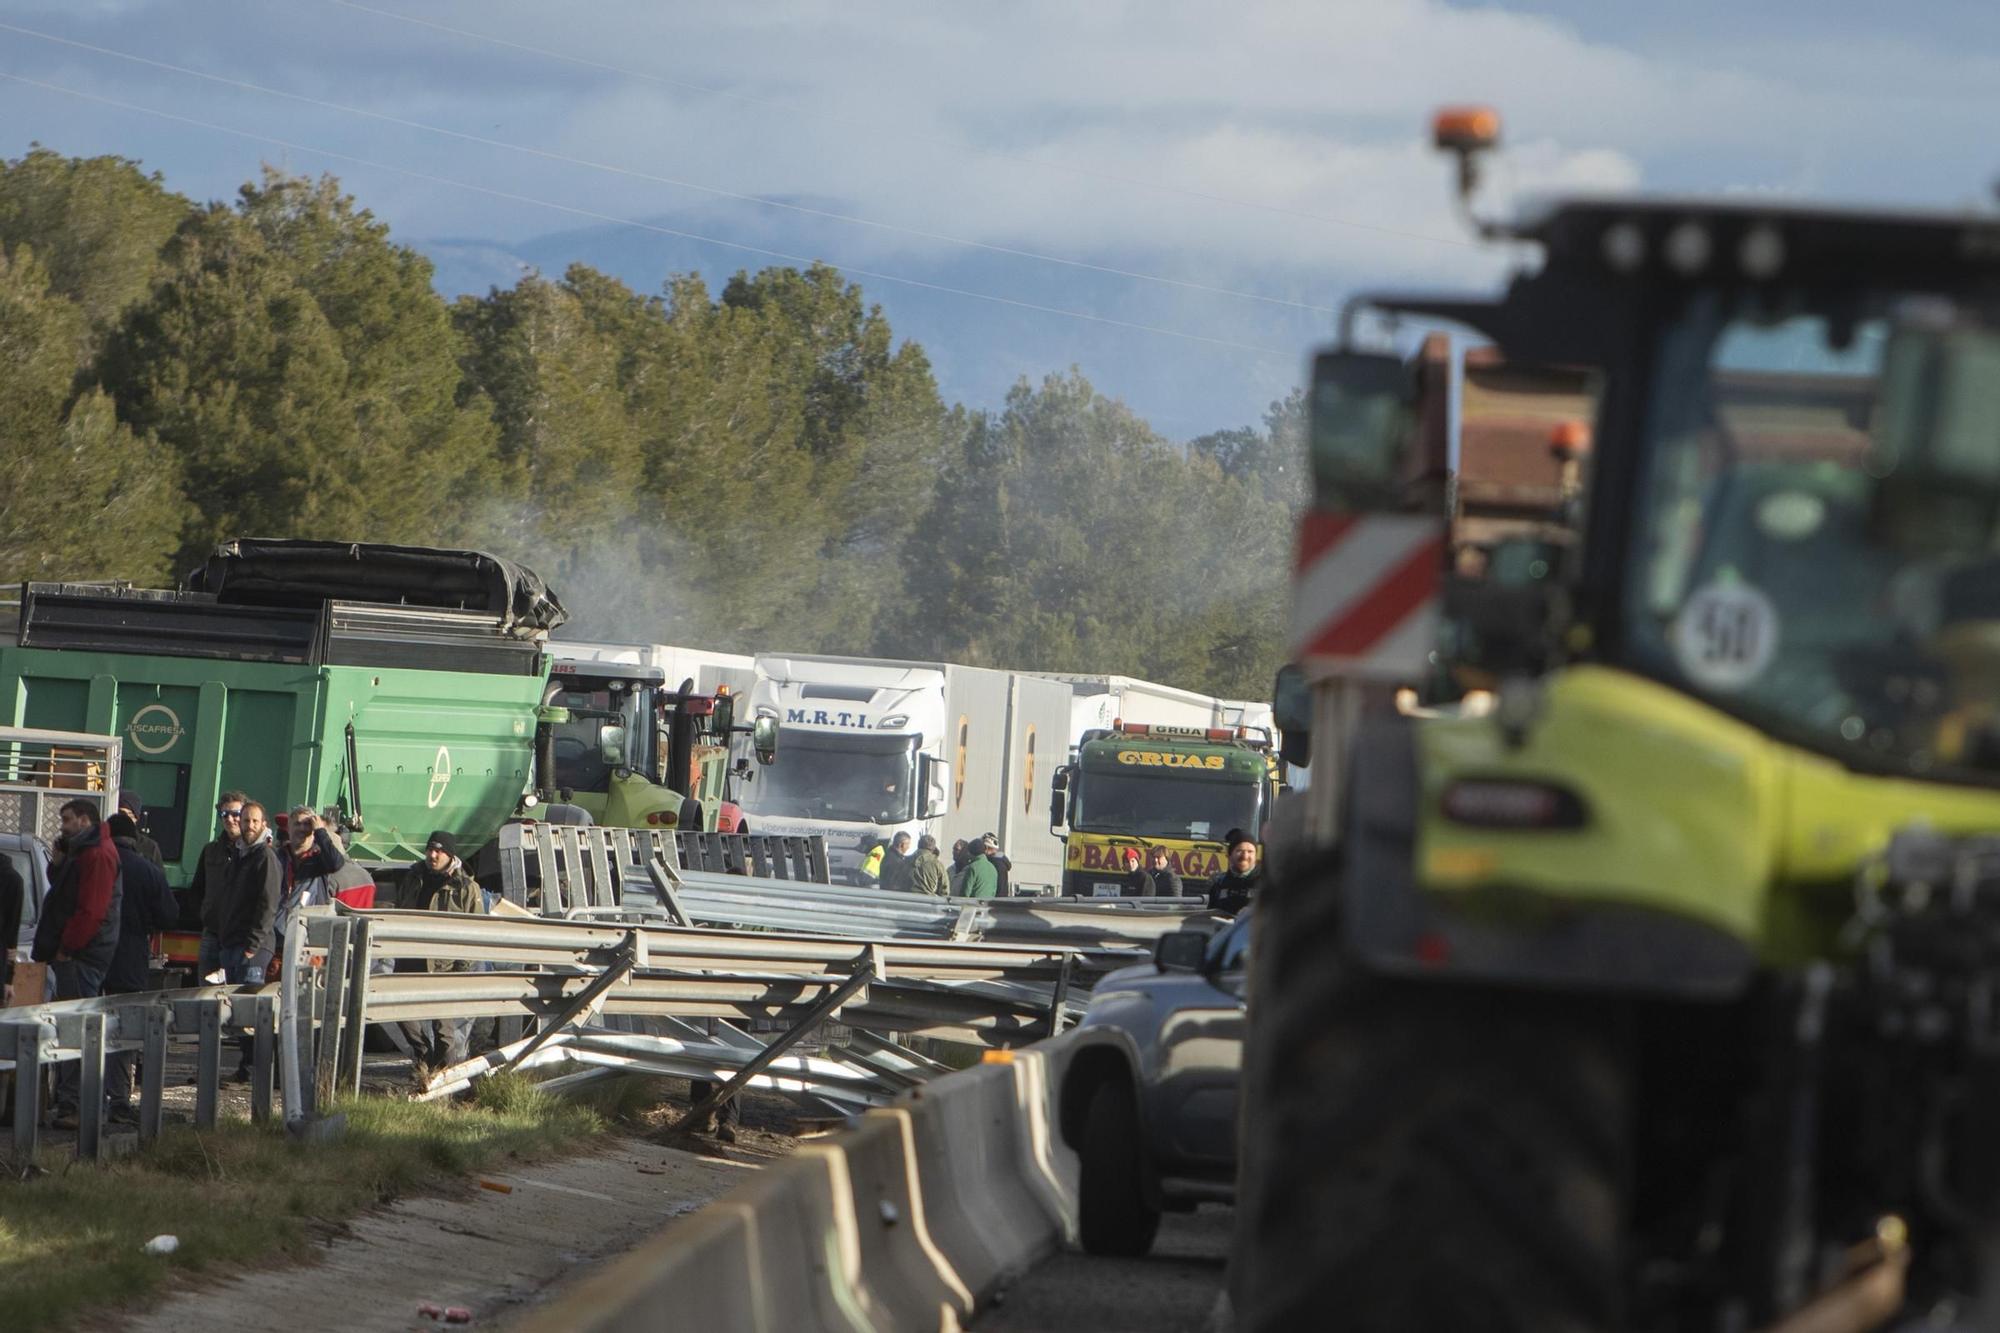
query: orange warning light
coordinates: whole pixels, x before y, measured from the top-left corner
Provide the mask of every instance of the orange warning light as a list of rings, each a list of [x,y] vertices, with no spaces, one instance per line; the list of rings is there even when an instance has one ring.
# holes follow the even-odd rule
[[[1493,108],[1480,106],[1461,106],[1441,109],[1433,119],[1434,144],[1437,148],[1460,152],[1490,149],[1498,143],[1500,132],[1500,117]]]
[[[1591,447],[1591,429],[1588,422],[1572,419],[1561,422],[1552,430],[1549,441],[1550,452],[1560,461],[1567,461],[1589,454]]]

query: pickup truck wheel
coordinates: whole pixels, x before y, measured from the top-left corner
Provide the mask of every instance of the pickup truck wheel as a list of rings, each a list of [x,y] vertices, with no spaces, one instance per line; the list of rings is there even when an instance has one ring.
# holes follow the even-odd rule
[[[1091,1254],[1131,1257],[1143,1256],[1150,1250],[1161,1220],[1161,1207],[1149,1191],[1144,1150],[1132,1088],[1120,1078],[1106,1078],[1094,1091],[1085,1116],[1080,1173],[1079,1227],[1083,1248]]]
[[[1437,981],[1394,981],[1358,975],[1340,962],[1333,938],[1302,948],[1274,894],[1264,902],[1258,932],[1275,945],[1252,969],[1290,958],[1295,972],[1258,978],[1252,1000],[1232,1292],[1239,1331],[1261,1333],[1319,1326],[1336,1317],[1349,1333],[1418,1329],[1591,1333],[1623,1327],[1625,1194],[1632,1088],[1616,1005]],[[1322,882],[1310,896],[1309,916],[1332,895]]]

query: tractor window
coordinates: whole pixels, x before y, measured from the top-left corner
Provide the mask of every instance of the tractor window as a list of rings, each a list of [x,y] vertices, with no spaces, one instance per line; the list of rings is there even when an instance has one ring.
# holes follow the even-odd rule
[[[1921,772],[1957,767],[2000,776],[2000,593],[2000,469],[2000,345],[1980,313],[1902,294],[1819,307],[1803,296],[1774,308],[1712,293],[1692,301],[1663,338],[1651,388],[1649,459],[1633,541],[1627,641],[1637,665],[1790,738],[1858,763]]]
[[[549,702],[570,710],[569,720],[554,726],[553,742],[557,786],[577,791],[608,792],[614,765],[604,759],[599,746],[600,729],[608,724],[623,727],[626,735],[625,767],[644,771],[645,730],[653,721],[642,713],[643,690],[601,687],[557,690]]]

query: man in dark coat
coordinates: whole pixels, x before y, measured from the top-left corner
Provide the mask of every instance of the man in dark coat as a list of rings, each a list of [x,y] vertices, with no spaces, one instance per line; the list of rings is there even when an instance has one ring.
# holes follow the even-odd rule
[[[103,830],[95,803],[77,798],[60,807],[62,859],[37,926],[32,951],[33,960],[51,964],[58,1001],[99,996],[117,944],[121,922],[121,865],[115,848]],[[67,1061],[56,1068],[54,1098],[55,1128],[77,1128],[81,1065]]]
[[[219,944],[222,968],[227,984],[256,986],[264,983],[275,946],[275,919],[284,884],[284,865],[273,843],[265,808],[255,801],[246,801],[242,808],[241,835],[226,874],[219,924]],[[239,1066],[231,1077],[232,1082],[246,1082],[252,1077],[253,1035],[246,1031],[239,1037]]]
[[[1232,829],[1225,839],[1229,868],[1211,879],[1207,886],[1208,910],[1222,914],[1235,915],[1248,905],[1254,893],[1261,883],[1261,871],[1258,865],[1258,846],[1254,839],[1239,829]]]
[[[183,928],[199,928],[201,935],[197,977],[205,984],[208,977],[222,969],[220,940],[222,915],[229,869],[241,845],[243,810],[248,798],[242,791],[223,792],[216,805],[219,834],[199,851],[194,872],[184,898]]]
[[[1182,896],[1182,878],[1170,863],[1166,847],[1153,844],[1148,850],[1144,872],[1148,880],[1147,896],[1172,898]]]
[[[885,890],[908,891],[911,886],[912,839],[908,831],[900,831],[895,835],[883,857],[880,869],[879,886]]]
[[[156,841],[140,830],[145,806],[136,793],[128,789],[122,789],[118,792],[117,813],[126,815],[132,823],[130,842],[133,849],[157,867],[164,868],[161,851]]]
[[[0,854],[0,1008],[14,1004],[13,985],[14,955],[25,907],[27,892],[26,882],[7,856]]]
[[[173,928],[178,918],[178,904],[161,869],[141,851],[137,826],[123,808],[104,823],[119,856],[122,879],[119,938],[101,992],[108,995],[137,993],[150,988],[149,943],[153,933]],[[106,1062],[105,1089],[112,1121],[136,1122],[136,1113],[130,1104],[137,1053],[129,1050],[110,1053]]]

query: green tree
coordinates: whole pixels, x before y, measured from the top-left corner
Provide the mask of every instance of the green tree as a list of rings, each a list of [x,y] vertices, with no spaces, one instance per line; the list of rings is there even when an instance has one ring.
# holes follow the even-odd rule
[[[369,494],[368,533],[380,539],[419,542],[443,539],[468,492],[483,488],[492,464],[496,431],[485,401],[460,402],[459,340],[447,306],[432,289],[433,266],[420,253],[389,241],[389,228],[355,205],[330,175],[311,181],[266,168],[262,183],[242,188],[238,210],[301,290],[312,297],[339,347],[346,368],[341,392],[354,419],[351,455],[340,463]]]
[[[218,539],[231,536],[345,536],[375,534],[370,478],[354,464],[361,451],[357,415],[345,392],[348,376],[340,342],[310,292],[297,283],[284,256],[274,253],[257,230],[230,210],[216,205],[185,221],[166,249],[166,275],[147,300],[130,312],[99,360],[99,374],[131,428],[157,436],[180,460],[189,507],[178,564],[192,564]]]
[[[67,158],[36,145],[24,157],[0,164],[0,249],[32,248],[46,268],[53,291],[78,303],[85,317],[80,344],[107,332],[126,309],[145,296],[161,272],[162,249],[194,208],[187,199],[166,189],[158,173],[146,175],[137,163],[119,157]],[[77,347],[77,364],[89,360],[89,348]]]
[[[76,395],[71,347],[87,332],[88,318],[82,307],[52,290],[49,277],[25,246],[0,255],[0,356],[9,370],[0,380],[0,466],[8,480],[0,489],[0,581],[126,578],[151,582],[165,577],[179,537],[180,505],[172,457],[151,441],[137,438],[117,420],[111,399],[95,388]]]

